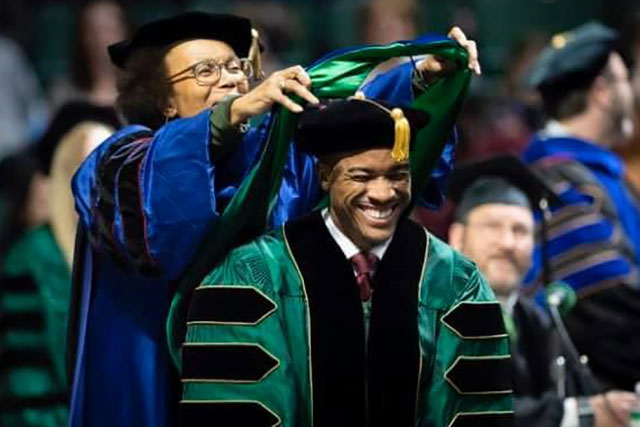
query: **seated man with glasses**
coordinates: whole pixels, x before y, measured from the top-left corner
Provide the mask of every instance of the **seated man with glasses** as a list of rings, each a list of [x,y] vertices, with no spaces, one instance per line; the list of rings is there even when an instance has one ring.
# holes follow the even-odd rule
[[[533,261],[536,229],[533,215],[554,195],[544,182],[516,157],[502,156],[457,167],[453,174],[449,194],[456,203],[455,218],[449,230],[449,244],[475,262],[494,292],[501,305],[506,329],[508,333],[513,363],[512,375],[514,390],[515,427],[624,426],[636,401],[633,393],[616,390],[594,390],[590,380],[586,385],[569,357],[562,374],[557,368],[556,357],[567,353],[560,344],[547,310],[543,310],[533,299],[520,292],[522,283]]]
[[[71,425],[163,426],[172,424],[169,358],[166,346],[165,320],[173,292],[171,284],[193,259],[209,227],[221,214],[262,152],[270,120],[257,127],[250,127],[247,120],[280,105],[298,114],[304,109],[288,96],[297,95],[303,102],[314,104],[318,101],[310,91],[311,80],[300,65],[275,72],[251,90],[249,80],[263,78],[259,63],[260,44],[249,20],[235,16],[192,12],[142,25],[131,39],[109,46],[111,60],[120,70],[118,107],[131,125],[119,131],[93,152],[74,177],[73,188],[81,224],[89,243],[76,250],[75,301],[70,320],[68,369],[73,372]],[[284,183],[277,202],[279,216],[272,221],[275,225],[314,206],[320,191],[314,172],[315,160],[291,147],[284,168]],[[442,72],[442,64],[437,61],[422,62],[399,78],[398,73],[380,76],[364,91],[398,93],[394,88],[407,88],[401,95],[411,100],[411,81],[418,81],[426,71]],[[457,28],[451,35],[469,50],[469,67],[478,70],[475,47]]]

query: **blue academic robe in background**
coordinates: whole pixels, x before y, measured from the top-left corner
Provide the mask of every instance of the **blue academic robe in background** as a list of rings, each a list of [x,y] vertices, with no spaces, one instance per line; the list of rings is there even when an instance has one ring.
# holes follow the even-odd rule
[[[640,204],[624,181],[624,165],[622,159],[612,151],[588,141],[567,136],[557,137],[546,137],[536,136],[524,154],[525,161],[537,168],[556,190],[562,203],[552,209],[552,228],[548,242],[548,255],[550,259],[559,261],[571,251],[581,247],[586,251],[582,254],[601,253],[601,257],[590,263],[584,263],[584,258],[573,258],[574,263],[567,262],[555,265],[554,279],[566,281],[578,292],[595,289],[599,284],[617,279],[622,281],[630,275],[636,278],[634,272],[640,264]],[[577,182],[581,178],[577,170],[581,165],[593,180],[593,183]],[[604,210],[597,191],[601,191],[611,203],[612,211]],[[611,247],[613,241],[621,241],[628,249],[607,252]],[[596,189],[596,193],[590,192],[587,183]],[[563,220],[559,215],[564,215],[568,220]],[[573,215],[568,215],[568,211],[574,211]]]
[[[551,137],[536,136],[525,153],[525,160],[544,176],[563,202],[554,206],[547,224],[548,238],[547,255],[551,281],[566,281],[579,296],[577,305],[565,315],[565,322],[572,338],[580,352],[588,356],[592,370],[605,387],[632,390],[636,381],[640,381],[640,278],[638,274],[640,266],[640,198],[625,182],[624,164],[617,154],[590,141],[564,135]],[[539,281],[525,290],[537,294],[539,302],[545,301]]]

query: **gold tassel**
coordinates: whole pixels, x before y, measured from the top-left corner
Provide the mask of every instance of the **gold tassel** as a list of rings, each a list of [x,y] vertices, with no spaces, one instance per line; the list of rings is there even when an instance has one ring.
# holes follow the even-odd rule
[[[409,157],[411,133],[409,122],[400,108],[395,108],[391,110],[372,100],[367,99],[363,91],[357,91],[354,95],[348,98],[359,101],[367,102],[378,107],[388,113],[394,121],[394,143],[391,154],[392,158],[397,162],[406,161]]]
[[[391,112],[391,116],[394,120],[395,124],[395,139],[393,148],[391,154],[392,158],[397,162],[403,161],[409,159],[410,137],[410,125],[403,112],[400,108],[394,108]]]
[[[254,80],[260,80],[264,78],[265,74],[262,67],[260,51],[259,36],[259,32],[253,27],[251,31],[252,36],[252,40],[249,52],[248,57],[253,67],[254,73]]]

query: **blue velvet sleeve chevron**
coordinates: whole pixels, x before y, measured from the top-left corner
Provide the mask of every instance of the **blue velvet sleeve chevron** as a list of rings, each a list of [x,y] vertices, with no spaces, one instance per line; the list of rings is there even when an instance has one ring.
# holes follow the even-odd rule
[[[566,156],[556,155],[537,159],[533,165],[554,189],[562,203],[552,208],[551,215],[547,222],[547,257],[552,280],[563,280],[579,293],[589,292],[618,283],[634,284],[638,281],[634,257],[634,249],[619,218],[616,207],[602,183],[583,165]],[[535,258],[534,268],[530,275],[529,291],[533,293],[542,286],[539,277],[541,266],[541,254],[538,248]]]

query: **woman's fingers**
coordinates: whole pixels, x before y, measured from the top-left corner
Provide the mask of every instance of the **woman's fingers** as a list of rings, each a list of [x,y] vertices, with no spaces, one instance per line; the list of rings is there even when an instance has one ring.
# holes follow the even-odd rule
[[[314,95],[302,84],[297,80],[289,79],[284,81],[284,91],[294,93],[306,101],[312,104],[316,104],[319,103],[318,98]]]
[[[459,27],[455,26],[449,31],[448,36],[457,42],[463,47],[467,50],[469,57],[468,67],[478,74],[481,74],[481,70],[478,55],[477,45],[475,41],[468,39],[464,33]]]

